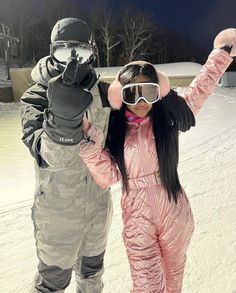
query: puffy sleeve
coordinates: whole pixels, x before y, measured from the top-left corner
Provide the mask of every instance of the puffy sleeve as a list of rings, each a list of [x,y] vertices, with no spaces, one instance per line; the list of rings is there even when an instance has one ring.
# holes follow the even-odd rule
[[[121,175],[118,168],[116,164],[112,159],[108,151],[102,147],[102,142],[104,138],[102,131],[94,125],[92,125],[87,132],[87,139],[83,139],[80,144],[80,156],[86,165],[97,184],[102,188],[106,188],[120,181]]]
[[[43,117],[44,110],[48,107],[48,102],[47,98],[46,93],[47,88],[39,84],[34,84],[25,92],[21,98],[21,122],[23,135],[22,140],[27,147],[39,166],[47,166],[47,164],[41,156],[40,152],[41,140],[41,136],[44,131],[42,126],[44,118]]]
[[[206,62],[203,66],[201,70],[194,79],[191,83],[189,87],[184,90],[181,94],[185,99],[189,106],[195,115],[199,111],[208,97],[214,90],[219,80],[230,64],[233,59],[229,54],[229,53],[222,49],[214,49],[210,54]]]
[[[48,88],[39,84],[35,84],[24,93],[21,99],[21,120],[22,130],[23,134],[22,139],[25,145],[29,148],[30,152],[35,159],[39,167],[46,168],[50,167],[54,170],[59,170],[70,167],[74,162],[78,160],[79,156],[79,144],[75,145],[61,145],[54,142],[48,136],[43,129],[44,113],[45,110],[48,106],[48,101],[46,92]]]

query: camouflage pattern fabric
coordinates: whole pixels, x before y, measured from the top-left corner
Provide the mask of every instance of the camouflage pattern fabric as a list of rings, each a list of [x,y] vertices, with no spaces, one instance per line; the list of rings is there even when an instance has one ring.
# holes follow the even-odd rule
[[[102,189],[95,183],[86,167],[79,156],[79,145],[68,146],[56,144],[44,133],[41,136],[41,145],[40,154],[49,166],[46,168],[41,168],[36,165],[36,182],[35,199],[32,211],[32,217],[35,229],[35,236],[38,256],[46,265],[55,265],[65,269],[73,266],[78,255],[93,256],[100,254],[105,250],[108,231],[111,223],[112,213],[112,207],[110,191]],[[90,118],[106,132],[110,110],[102,107],[97,86],[92,89],[93,97],[93,102],[90,108]]]

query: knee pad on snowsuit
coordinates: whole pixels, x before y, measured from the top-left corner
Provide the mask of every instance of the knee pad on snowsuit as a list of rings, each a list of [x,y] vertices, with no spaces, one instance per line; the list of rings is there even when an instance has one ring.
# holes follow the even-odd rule
[[[103,263],[105,251],[100,254],[96,256],[89,257],[85,256],[82,257],[80,275],[84,278],[89,278],[89,277],[94,275],[100,271],[103,267]]]
[[[64,290],[70,283],[72,272],[72,268],[66,269],[61,269],[60,267],[56,266],[49,266],[40,261],[38,265],[38,272],[35,279],[35,288],[41,292],[64,292],[61,290]]]

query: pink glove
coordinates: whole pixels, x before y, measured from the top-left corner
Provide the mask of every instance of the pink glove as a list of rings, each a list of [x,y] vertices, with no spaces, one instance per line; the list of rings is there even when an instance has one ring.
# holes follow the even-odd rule
[[[236,56],[236,29],[234,28],[227,28],[229,29],[222,30],[216,37],[214,41],[214,48],[219,49],[225,47],[223,46],[227,46],[231,47],[232,45],[232,49],[229,56],[234,57]]]

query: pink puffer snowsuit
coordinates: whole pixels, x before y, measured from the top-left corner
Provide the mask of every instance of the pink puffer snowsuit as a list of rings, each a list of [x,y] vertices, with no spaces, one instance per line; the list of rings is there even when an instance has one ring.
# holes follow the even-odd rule
[[[133,293],[177,293],[181,292],[187,250],[194,228],[193,216],[189,202],[184,191],[180,194],[177,205],[173,200],[169,202],[167,194],[160,181],[158,173],[158,161],[156,151],[155,142],[150,119],[148,117],[139,124],[129,123],[125,141],[125,160],[129,189],[128,193],[123,190],[121,202],[123,222],[124,224],[123,237],[130,265],[133,284]],[[211,94],[219,79],[232,61],[228,53],[220,49],[215,49],[209,56],[208,60],[192,83],[182,95],[195,114],[202,106],[207,97]],[[80,155],[88,167],[98,185],[104,188],[119,181],[121,177],[118,168],[110,158],[109,153],[102,148],[102,134],[98,128],[92,125],[87,134],[96,142],[93,144],[82,141],[80,149]]]

